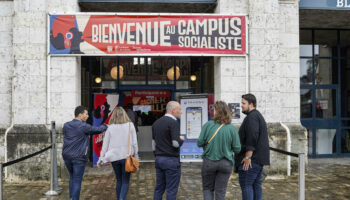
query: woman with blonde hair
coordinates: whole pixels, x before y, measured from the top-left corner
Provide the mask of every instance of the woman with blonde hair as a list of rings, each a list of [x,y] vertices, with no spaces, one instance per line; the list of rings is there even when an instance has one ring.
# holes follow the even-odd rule
[[[238,154],[241,149],[240,139],[236,128],[231,123],[231,113],[226,103],[222,101],[216,101],[214,105],[214,115],[213,120],[207,122],[203,126],[199,137],[196,144],[204,149],[202,156],[203,160],[202,169],[202,183],[204,200],[213,200],[215,195],[215,200],[224,200],[225,198],[227,184],[234,165],[233,153]]]
[[[113,112],[109,122],[109,126],[106,132],[104,137],[103,144],[98,163],[98,167],[102,163],[111,162],[115,173],[116,179],[116,192],[117,200],[125,200],[126,198],[129,186],[130,175],[131,174],[125,171],[125,160],[129,155],[133,155],[138,157],[138,147],[135,128],[133,123],[130,120],[124,109],[121,107],[117,107]]]

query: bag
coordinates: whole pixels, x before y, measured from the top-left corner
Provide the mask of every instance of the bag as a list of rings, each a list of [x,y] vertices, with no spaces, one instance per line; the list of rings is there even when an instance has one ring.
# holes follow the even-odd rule
[[[138,159],[134,156],[128,154],[130,154],[130,137],[131,133],[130,128],[131,125],[129,121],[129,129],[128,146],[128,153],[127,153],[129,156],[126,158],[125,163],[125,171],[131,173],[137,172],[139,168],[139,163]]]
[[[126,158],[125,165],[125,171],[131,173],[137,172],[139,168],[139,162],[137,158],[133,156],[130,156]]]

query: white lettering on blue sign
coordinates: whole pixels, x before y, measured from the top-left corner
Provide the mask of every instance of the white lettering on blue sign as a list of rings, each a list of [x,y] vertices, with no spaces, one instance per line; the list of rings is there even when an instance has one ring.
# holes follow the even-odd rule
[[[337,7],[340,8],[344,8],[342,7],[346,8],[350,8],[350,0],[349,1],[348,3],[348,0],[337,0]]]

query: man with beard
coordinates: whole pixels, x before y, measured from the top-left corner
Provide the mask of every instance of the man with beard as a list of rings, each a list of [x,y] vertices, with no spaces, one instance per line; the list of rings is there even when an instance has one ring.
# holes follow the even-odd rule
[[[262,115],[256,108],[256,97],[252,94],[246,94],[242,96],[241,106],[243,113],[247,115],[240,127],[239,132],[242,148],[241,152],[236,156],[236,167],[238,168],[239,180],[242,192],[242,200],[262,200],[262,193],[261,176],[264,165],[270,165],[269,146],[269,142],[267,132],[266,123]]]

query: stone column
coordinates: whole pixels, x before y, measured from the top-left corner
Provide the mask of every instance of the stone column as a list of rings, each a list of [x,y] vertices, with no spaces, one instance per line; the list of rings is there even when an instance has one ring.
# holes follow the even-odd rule
[[[241,96],[245,93],[246,87],[246,60],[244,56],[240,56],[238,57],[215,57],[214,72],[214,81],[215,89],[214,87],[215,96],[215,100],[222,100],[228,103],[239,103],[241,100]],[[216,8],[215,13],[219,14],[238,15],[248,15],[248,5],[247,1],[243,0],[232,1],[230,0],[219,0]]]

